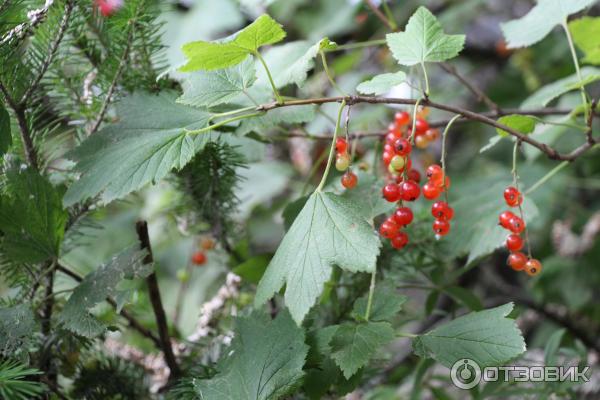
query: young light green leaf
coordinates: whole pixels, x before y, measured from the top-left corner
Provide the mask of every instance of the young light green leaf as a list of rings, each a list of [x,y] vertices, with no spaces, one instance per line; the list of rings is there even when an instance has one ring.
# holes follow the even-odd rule
[[[578,89],[579,80],[576,74],[574,74],[564,78],[542,87],[536,92],[530,96],[521,104],[521,108],[525,108],[544,107],[553,100],[566,93]],[[600,80],[600,68],[592,67],[583,67],[581,70],[582,79],[586,85],[594,82]]]
[[[152,271],[152,264],[142,264],[147,252],[138,250],[136,245],[123,251],[85,277],[82,282],[78,285],[69,298],[58,318],[65,328],[81,336],[91,338],[103,333],[106,327],[103,323],[90,314],[90,309],[110,296],[119,295],[117,286],[123,279],[133,279],[148,276]]]
[[[585,57],[581,60],[585,63],[599,65],[600,63],[600,17],[586,17],[588,16],[571,21],[568,26],[575,43],[585,54]]]
[[[395,59],[402,65],[410,66],[427,62],[441,62],[456,57],[463,48],[465,40],[465,35],[448,35],[444,33],[441,25],[434,15],[425,7],[421,6],[411,17],[408,22],[404,32],[391,33],[386,35],[386,41]]]
[[[555,26],[562,24],[566,24],[568,16],[582,10],[597,0],[538,0],[538,3],[523,17],[501,24],[501,28],[507,43],[507,48],[514,48],[530,46],[540,41],[550,33]]]
[[[10,122],[10,118],[9,114],[2,103],[0,101],[0,156],[4,154],[8,149],[12,143],[11,129]]]
[[[523,134],[529,134],[533,132],[535,128],[537,120],[531,116],[514,114],[516,115],[507,115],[502,117],[498,119],[498,122]],[[500,137],[505,137],[510,134],[500,128],[496,128],[496,131]]]
[[[34,314],[30,306],[26,304],[22,304],[0,309],[0,355],[5,356],[9,356],[15,358],[21,358],[19,352],[24,351],[26,355],[28,350],[27,347],[36,331],[36,326]]]
[[[5,194],[0,197],[0,230],[3,234],[0,243],[2,251],[15,262],[35,263],[54,258],[58,256],[68,216],[67,212],[63,209],[61,195],[58,190],[53,187],[49,181],[30,168],[22,169],[15,168],[7,171],[6,176],[7,183]]]
[[[361,367],[365,366],[381,346],[391,341],[394,337],[394,331],[391,325],[387,322],[377,322],[359,323],[349,322],[340,325],[330,343],[332,351],[331,355],[335,362],[343,372],[345,378],[347,379],[354,375]]]
[[[323,290],[324,284],[330,277],[333,264],[352,272],[362,271],[367,272],[373,271],[379,251],[380,241],[370,225],[362,216],[356,205],[338,195],[317,191],[311,195],[283,239],[258,286],[255,304],[263,304],[286,284],[285,298],[286,304],[294,320],[300,324]]]
[[[407,297],[399,294],[392,285],[382,284],[376,287],[373,298],[369,319],[369,321],[391,321],[398,313],[407,299]],[[368,293],[355,301],[353,309],[353,314],[354,318],[360,321],[364,320],[365,315],[368,302]]]
[[[109,125],[85,141],[67,156],[77,162],[75,169],[82,176],[70,186],[64,197],[65,207],[101,194],[101,203],[106,204],[142,187],[147,183],[160,181],[173,169],[180,169],[190,161],[192,157],[212,136],[208,133],[192,136],[185,131],[206,127],[210,114],[204,111],[176,104],[173,93],[163,93],[156,95],[137,93],[126,98],[117,105],[117,113],[120,119],[116,124]]]
[[[279,42],[287,35],[279,24],[269,16],[265,14],[257,18],[254,22],[223,41],[215,42],[198,41],[185,44],[182,48],[183,52],[188,59],[188,63],[179,69],[181,71],[188,72],[200,70],[210,70],[226,68],[241,63],[249,54],[253,54],[262,46]]]
[[[480,367],[501,365],[521,354],[526,350],[525,342],[514,320],[506,318],[514,306],[512,302],[492,309],[470,313],[449,322],[427,333],[420,336],[413,341],[413,347],[419,356],[432,358],[449,368],[458,360],[468,357],[477,363]]]
[[[238,318],[234,338],[225,358],[219,361],[217,368],[219,371],[212,379],[195,381],[195,389],[199,398],[215,400],[264,400],[279,399],[295,387],[304,374],[302,370],[309,347],[304,342],[304,331],[296,325],[287,312],[283,311],[273,321],[263,313],[255,312],[249,317]]]
[[[201,71],[189,74],[182,80],[183,95],[178,98],[177,102],[183,104],[198,107],[212,107],[223,103],[227,103],[234,99],[247,90],[253,84],[256,79],[256,72],[253,58],[249,56],[243,62],[238,65],[229,68],[213,71]]]
[[[502,246],[506,238],[506,231],[498,225],[498,215],[507,208],[505,202],[500,199],[506,184],[500,183],[492,186],[483,187],[471,196],[462,198],[454,203],[455,216],[453,229],[461,234],[448,236],[448,245],[457,255],[468,254],[467,264],[480,257],[490,254],[496,249]],[[528,223],[538,215],[538,209],[531,198],[525,197],[523,203],[523,212]]]
[[[388,73],[377,75],[370,80],[362,82],[357,86],[357,90],[359,93],[366,94],[380,95],[386,93],[393,87],[402,83],[406,81],[406,75],[403,71],[399,71],[395,73]]]

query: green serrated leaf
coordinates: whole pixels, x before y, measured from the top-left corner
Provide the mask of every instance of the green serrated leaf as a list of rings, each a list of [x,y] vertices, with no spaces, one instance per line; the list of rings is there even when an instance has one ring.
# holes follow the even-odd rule
[[[379,252],[380,241],[370,225],[362,216],[356,205],[338,195],[317,191],[311,195],[283,239],[258,286],[255,304],[263,304],[286,283],[285,300],[293,319],[299,324],[323,291],[324,284],[330,277],[333,264],[352,272],[370,272],[374,270],[377,256]]]
[[[391,321],[398,313],[407,299],[407,297],[399,294],[392,285],[382,284],[376,286],[374,293],[369,319],[369,321]],[[368,293],[356,300],[353,307],[353,315],[358,321],[363,320],[365,315],[368,301]]]
[[[11,128],[10,121],[10,117],[8,112],[5,108],[1,101],[0,104],[0,156],[6,153],[6,152],[12,143]]]
[[[498,122],[507,126],[523,134],[529,134],[533,132],[535,128],[537,121],[536,119],[530,116],[524,115],[516,115],[507,115],[502,117],[498,119]],[[499,128],[496,128],[496,132],[502,137],[509,136],[509,133]]]
[[[226,68],[240,63],[250,54],[254,53],[262,46],[276,43],[282,40],[286,35],[280,24],[264,13],[252,23],[225,40],[220,42],[214,42],[198,41],[185,44],[182,48],[183,52],[188,59],[188,63],[179,69],[181,71],[188,72],[200,70],[210,70]]]
[[[304,342],[304,331],[296,325],[287,312],[282,311],[274,321],[262,313],[254,312],[251,316],[237,319],[234,338],[225,359],[220,360],[217,374],[209,380],[196,380],[194,385],[198,398],[214,400],[269,400],[281,398],[295,388],[304,374],[302,370],[309,347]]]
[[[449,368],[458,360],[468,357],[477,363],[480,367],[501,365],[521,354],[526,350],[525,342],[514,320],[506,318],[514,306],[512,302],[495,308],[477,312],[473,312],[449,322],[413,340],[413,347],[420,355],[432,358]]]
[[[377,75],[370,80],[362,82],[357,86],[357,90],[359,93],[366,94],[380,95],[386,93],[393,87],[402,83],[406,81],[406,75],[403,71],[399,71],[395,73],[388,73]]]
[[[125,279],[134,279],[148,276],[152,271],[152,264],[143,264],[143,259],[147,253],[137,249],[137,246],[133,246],[112,257],[112,259],[98,267],[95,271],[87,275],[75,289],[69,298],[58,318],[65,328],[79,335],[90,338],[100,335],[107,328],[104,324],[90,314],[90,309],[110,296],[118,295],[118,284]]]
[[[599,65],[600,63],[600,17],[588,17],[587,16],[571,21],[568,25],[570,31],[574,42],[585,54],[585,57],[581,60],[585,63]]]
[[[61,195],[51,184],[48,180],[30,168],[24,169],[12,169],[6,172],[6,194],[0,197],[0,232],[4,233],[0,240],[2,251],[13,260],[19,262],[35,263],[58,257],[68,216],[67,211],[63,209]]]
[[[537,91],[526,99],[521,105],[521,108],[528,109],[526,108],[544,107],[553,100],[571,91],[579,88],[579,80],[576,74],[564,78],[542,87]],[[583,67],[581,71],[583,82],[586,86],[587,85],[600,80],[600,68],[592,67]]]
[[[456,57],[463,48],[465,40],[465,35],[448,35],[444,33],[441,25],[434,15],[425,7],[421,6],[411,17],[408,22],[404,32],[392,33],[386,35],[386,41],[395,59],[402,65],[410,66],[427,62],[441,62]]]
[[[20,351],[27,353],[27,348],[33,336],[37,330],[33,312],[30,306],[26,304],[22,304],[0,309],[0,355],[7,357],[8,356],[21,359]]]
[[[206,127],[210,116],[208,112],[176,104],[174,93],[163,93],[156,95],[145,93],[136,93],[122,100],[117,106],[118,122],[108,126],[82,143],[79,147],[68,154],[69,158],[77,162],[75,169],[82,176],[70,186],[64,197],[64,205],[69,206],[95,196],[101,194],[101,203],[106,204],[140,188],[150,182],[154,183],[162,179],[173,169],[180,169],[188,163],[196,152],[202,148],[212,135],[208,133],[192,136],[185,131]]]
[[[555,26],[562,24],[566,24],[568,16],[584,9],[597,0],[539,0],[537,4],[523,17],[501,24],[501,26],[508,48],[514,48],[530,46],[540,41],[550,33]]]
[[[447,239],[450,248],[454,249],[455,254],[469,254],[467,263],[471,263],[478,258],[490,254],[496,249],[502,246],[506,238],[506,231],[498,225],[498,215],[508,208],[502,198],[502,194],[506,185],[502,183],[489,187],[482,186],[480,191],[474,192],[472,196],[462,198],[454,203],[455,216],[453,230],[462,234],[458,235],[449,235]],[[538,215],[538,209],[531,198],[525,197],[523,203],[523,212],[528,223]]]
[[[239,276],[244,280],[248,282],[256,284],[259,282],[265,271],[271,258],[271,255],[259,255],[251,258],[243,262],[233,269],[233,273]]]
[[[339,326],[335,333],[330,343],[332,351],[332,357],[343,372],[345,378],[347,379],[354,375],[358,370],[367,364],[380,347],[389,342],[394,338],[394,331],[391,325],[387,322],[354,323],[350,322]]]
[[[243,62],[238,65],[229,68],[213,71],[200,71],[187,75],[182,82],[183,95],[178,98],[177,102],[183,104],[198,107],[212,107],[220,104],[227,103],[234,99],[251,87],[256,79],[256,72],[253,58],[247,57]]]

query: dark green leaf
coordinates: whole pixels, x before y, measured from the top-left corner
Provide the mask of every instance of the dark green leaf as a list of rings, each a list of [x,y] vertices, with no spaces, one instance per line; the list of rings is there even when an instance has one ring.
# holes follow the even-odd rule
[[[369,321],[391,321],[399,312],[407,299],[406,296],[401,295],[396,291],[392,285],[380,284],[375,287],[370,314]],[[359,320],[363,320],[365,315],[368,301],[368,293],[355,301],[353,311],[354,317]]]

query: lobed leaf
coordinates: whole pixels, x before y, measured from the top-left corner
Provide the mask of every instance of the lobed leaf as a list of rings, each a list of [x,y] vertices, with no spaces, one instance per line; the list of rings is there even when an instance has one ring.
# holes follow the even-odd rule
[[[406,81],[406,75],[403,71],[399,71],[395,73],[388,73],[377,75],[370,80],[360,83],[356,88],[359,93],[366,94],[380,95],[386,93],[390,91],[392,87],[396,86]]]

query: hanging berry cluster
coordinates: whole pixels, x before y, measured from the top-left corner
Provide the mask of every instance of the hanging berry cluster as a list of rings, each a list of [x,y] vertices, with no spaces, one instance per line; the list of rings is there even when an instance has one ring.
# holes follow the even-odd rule
[[[531,254],[527,256],[521,251],[525,244],[521,235],[526,229],[526,225],[524,220],[521,206],[523,201],[523,197],[519,190],[514,186],[509,186],[504,191],[504,197],[506,204],[510,207],[518,207],[519,212],[519,216],[515,215],[512,211],[505,211],[500,214],[499,219],[499,224],[504,228],[511,232],[506,239],[505,246],[509,250],[510,254],[507,260],[507,264],[515,271],[524,271],[531,276],[537,275],[541,271],[542,267],[541,263],[536,259],[531,258]]]
[[[337,170],[341,172],[345,172],[342,176],[341,181],[342,185],[347,189],[353,189],[357,185],[358,179],[356,174],[351,171],[350,167],[351,161],[351,157],[348,151],[348,141],[344,138],[337,138],[335,143],[336,153],[336,161],[335,166]]]
[[[407,245],[409,240],[407,233],[402,230],[413,221],[413,215],[411,209],[405,206],[403,202],[413,202],[420,196],[421,192],[420,186],[421,176],[417,170],[413,169],[410,155],[413,149],[413,143],[420,148],[424,148],[439,137],[439,130],[431,129],[425,118],[427,114],[427,109],[423,109],[412,122],[409,113],[403,111],[395,114],[394,122],[390,125],[385,139],[382,160],[388,171],[387,183],[382,189],[382,195],[388,202],[398,202],[399,207],[380,225],[380,234],[390,240],[392,247],[400,249]],[[450,184],[450,180],[445,174],[443,169],[437,165],[432,165],[427,170],[428,181],[423,188],[424,197],[430,200],[437,198]],[[432,208],[432,214],[436,218],[433,227],[436,237],[445,235],[449,232],[450,226],[449,221],[453,215],[453,211],[446,202],[437,201]]]
[[[207,260],[206,252],[215,248],[215,244],[214,240],[210,237],[201,237],[199,244],[200,249],[196,250],[192,255],[191,260],[193,264],[197,266],[201,266],[205,264]]]

